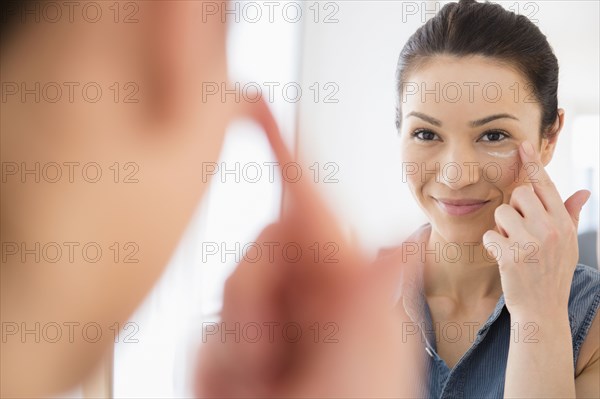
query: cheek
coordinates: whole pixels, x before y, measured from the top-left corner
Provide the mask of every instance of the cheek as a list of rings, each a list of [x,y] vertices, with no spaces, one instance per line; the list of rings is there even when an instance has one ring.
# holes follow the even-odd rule
[[[408,184],[410,190],[415,198],[420,198],[421,196],[422,188],[424,184],[419,174],[410,174],[406,173],[403,177],[404,178],[404,182]]]
[[[434,166],[439,162],[440,149],[436,146],[428,146],[417,143],[410,139],[405,139],[401,147],[401,158],[403,163],[404,169],[411,170],[415,169],[419,171],[424,170],[435,170]]]
[[[433,170],[435,162],[422,147],[410,142],[404,142],[401,148],[402,170],[402,176],[403,182],[408,184],[412,192],[417,196],[425,183],[425,179],[429,178],[433,174],[423,174],[423,170]]]
[[[488,160],[482,163],[482,167],[481,171],[483,180],[493,186],[502,193],[502,202],[507,204],[514,188],[521,184],[522,174],[519,172],[522,166],[518,158],[518,153],[516,157],[497,158],[493,160]]]

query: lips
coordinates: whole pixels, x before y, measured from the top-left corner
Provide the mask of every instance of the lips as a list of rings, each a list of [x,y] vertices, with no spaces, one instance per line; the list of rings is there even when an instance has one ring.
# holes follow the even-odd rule
[[[489,200],[473,199],[456,199],[438,198],[434,198],[441,209],[450,215],[455,216],[460,216],[470,214],[476,212],[490,202]]]

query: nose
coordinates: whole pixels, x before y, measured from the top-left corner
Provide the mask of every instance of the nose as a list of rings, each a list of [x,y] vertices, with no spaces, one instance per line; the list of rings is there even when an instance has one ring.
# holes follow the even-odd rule
[[[443,184],[454,190],[459,190],[470,185],[479,182],[481,175],[481,165],[474,149],[469,145],[454,144],[456,145],[449,145],[441,159],[441,163],[438,168],[437,181]]]

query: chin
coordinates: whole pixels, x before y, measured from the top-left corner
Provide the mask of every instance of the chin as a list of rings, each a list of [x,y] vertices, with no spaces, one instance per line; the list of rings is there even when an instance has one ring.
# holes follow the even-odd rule
[[[430,218],[432,226],[447,242],[465,243],[474,242],[482,242],[483,234],[488,230],[495,228],[494,216],[493,215],[482,215],[476,218],[466,217],[453,217],[445,215],[438,215],[434,218]]]

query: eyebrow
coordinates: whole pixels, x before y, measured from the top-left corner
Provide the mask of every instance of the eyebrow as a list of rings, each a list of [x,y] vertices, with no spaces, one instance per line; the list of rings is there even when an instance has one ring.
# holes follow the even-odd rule
[[[490,122],[498,119],[507,118],[515,120],[520,120],[514,116],[506,113],[502,113],[488,116],[474,121],[469,122],[469,127],[478,127],[486,124]],[[417,117],[435,126],[440,127],[442,126],[442,122],[437,119],[427,115],[420,112],[413,111],[407,114],[406,118],[413,116]]]

